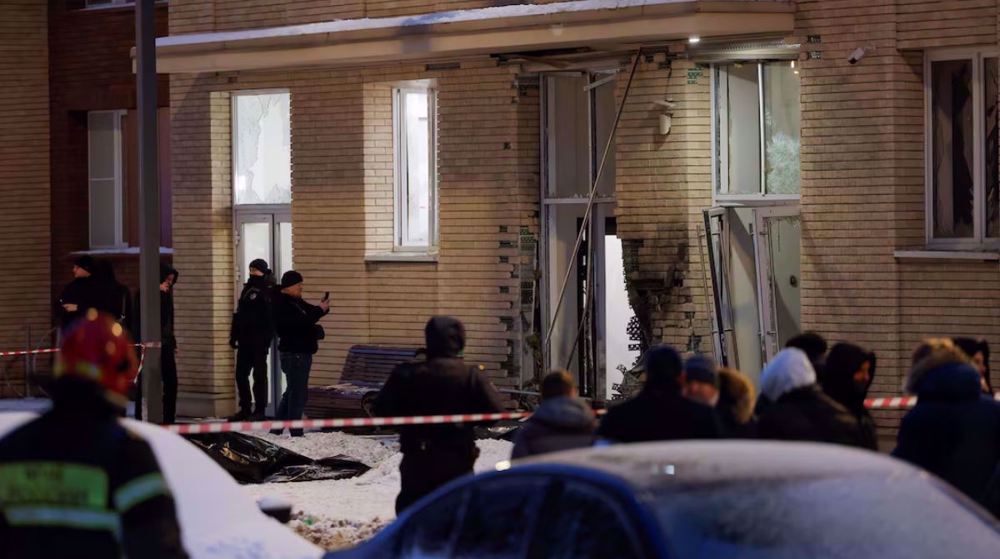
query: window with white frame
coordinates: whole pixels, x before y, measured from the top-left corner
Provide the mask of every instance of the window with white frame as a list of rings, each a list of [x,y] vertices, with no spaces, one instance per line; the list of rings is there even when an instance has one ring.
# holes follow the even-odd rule
[[[782,197],[797,197],[800,191],[800,93],[799,72],[794,61],[723,63],[714,67],[713,80],[714,109],[716,197],[723,198]]]
[[[123,176],[122,123],[126,111],[113,110],[88,112],[88,166],[89,188],[89,235],[90,247],[94,249],[124,247],[122,215],[123,211]]]
[[[434,90],[428,87],[396,87],[393,92],[394,177],[395,191],[394,199],[395,248],[405,250],[428,249],[437,245],[436,106],[436,95]]]
[[[290,140],[291,130],[290,97],[289,92],[241,92],[233,96],[233,192],[235,205],[262,204],[287,204],[291,202],[291,147]]]
[[[946,248],[974,248],[987,245],[1000,247],[1000,145],[997,140],[1000,132],[1000,91],[997,50],[929,53],[925,63],[926,142],[927,222],[928,245]]]

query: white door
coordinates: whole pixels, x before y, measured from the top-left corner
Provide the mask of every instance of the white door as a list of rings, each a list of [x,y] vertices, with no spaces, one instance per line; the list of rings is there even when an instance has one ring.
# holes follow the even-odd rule
[[[292,228],[290,211],[287,207],[278,206],[274,207],[243,207],[237,210],[234,236],[236,247],[234,310],[244,284],[247,280],[250,262],[259,258],[265,259],[273,271],[277,282],[285,271],[292,269]],[[285,387],[284,379],[280,372],[280,367],[275,342],[272,346],[268,361],[269,402],[266,410],[267,414],[273,416]]]
[[[788,340],[801,331],[801,301],[800,297],[801,255],[800,247],[801,227],[798,206],[777,206],[757,209],[754,241],[757,258],[759,300],[762,340],[766,360],[770,359],[785,346]]]

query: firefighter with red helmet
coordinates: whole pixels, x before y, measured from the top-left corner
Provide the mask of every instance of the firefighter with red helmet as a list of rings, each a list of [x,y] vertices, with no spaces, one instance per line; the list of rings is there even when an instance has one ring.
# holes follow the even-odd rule
[[[53,409],[0,439],[0,558],[101,558],[186,558],[175,510],[174,501],[150,446],[117,421],[127,402],[126,395],[138,371],[136,358],[129,336],[112,317],[92,309],[64,337],[55,368],[55,380],[51,388]]]

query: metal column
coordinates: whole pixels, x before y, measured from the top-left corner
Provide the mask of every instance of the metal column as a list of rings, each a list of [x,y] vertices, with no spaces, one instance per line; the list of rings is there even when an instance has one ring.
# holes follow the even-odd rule
[[[159,342],[161,337],[159,276],[160,272],[159,238],[160,228],[157,137],[157,82],[155,52],[155,0],[137,0],[135,8],[136,16],[136,74],[138,108],[140,236],[141,243],[140,260],[141,325],[142,341],[154,346],[145,348],[142,388],[147,409],[145,420],[156,423],[163,422],[162,389]]]

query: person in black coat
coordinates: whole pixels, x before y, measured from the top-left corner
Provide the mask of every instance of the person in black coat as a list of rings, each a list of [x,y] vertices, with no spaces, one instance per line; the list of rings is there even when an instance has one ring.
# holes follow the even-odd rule
[[[585,401],[577,397],[577,388],[570,373],[561,370],[551,372],[541,381],[541,404],[517,432],[512,453],[512,460],[550,452],[590,446],[594,443],[594,433],[596,426],[595,414]]]
[[[878,449],[876,424],[863,404],[874,378],[877,363],[875,354],[855,345],[847,343],[838,343],[830,351],[820,377],[820,383],[825,393],[850,411],[856,418],[867,448],[874,450]]]
[[[178,387],[178,382],[176,361],[177,343],[175,332],[173,289],[179,278],[179,272],[169,265],[161,262],[159,291],[160,307],[161,348],[160,349],[161,377],[163,389],[162,409],[163,415],[163,424],[173,424],[176,419],[176,406]],[[137,292],[135,308],[135,319],[133,323],[133,331],[141,334],[141,292]],[[141,373],[135,409],[137,420],[142,418],[142,402]]]
[[[712,408],[686,399],[681,393],[684,382],[683,366],[680,354],[669,346],[662,344],[649,349],[644,359],[646,381],[638,396],[610,408],[600,424],[597,434],[599,439],[624,443],[666,440],[691,439],[712,439],[722,436],[722,429],[717,416]]]
[[[100,295],[97,280],[94,276],[97,272],[97,263],[92,257],[84,255],[76,259],[72,268],[73,279],[63,290],[57,300],[55,311],[60,327],[60,332],[65,333],[78,320],[84,316],[89,308],[98,308],[100,304]]]
[[[280,401],[277,413],[278,419],[291,420],[302,419],[308,395],[308,386],[313,356],[318,350],[318,341],[324,337],[322,327],[318,324],[319,320],[329,312],[330,305],[328,300],[324,299],[317,305],[311,305],[303,300],[304,277],[299,273],[293,270],[283,273],[279,287],[280,291],[275,297],[273,303],[274,324],[279,341],[278,345],[280,365],[287,382],[287,387]],[[291,436],[303,436],[303,429],[290,429]],[[278,434],[283,431],[271,431]]]
[[[379,416],[414,416],[448,414],[493,413],[503,411],[502,399],[481,368],[469,366],[462,357],[465,345],[465,329],[461,322],[451,317],[432,317],[425,326],[426,361],[401,364],[395,368],[374,402],[374,413]],[[397,515],[418,500],[451,480],[471,473],[478,454],[471,423],[406,426],[400,428],[400,442],[403,458],[400,465],[401,489],[396,501]]]
[[[917,352],[915,362],[909,374],[906,385],[907,391],[919,396],[916,406],[905,415],[901,423],[894,456],[925,469],[948,482],[971,498],[990,508],[992,513],[1000,519],[1000,501],[994,492],[1000,477],[1000,404],[981,393],[980,374],[969,361],[967,356],[949,340],[928,340]]]
[[[113,263],[108,260],[97,261],[97,272],[94,277],[99,298],[98,309],[114,317],[117,322],[127,327],[133,323],[133,303],[131,294],[128,288],[117,280]]]
[[[268,366],[267,359],[274,335],[271,303],[274,286],[267,263],[262,259],[254,259],[249,266],[249,276],[240,296],[237,309],[233,316],[229,343],[232,348],[237,349],[235,377],[237,386],[239,410],[237,414],[229,418],[232,421],[263,420],[268,400]],[[253,407],[251,411],[251,387],[250,383],[251,369],[253,373]]]
[[[772,403],[761,414],[758,427],[760,439],[824,442],[866,448],[866,441],[854,416],[844,407],[823,393],[817,382],[815,371],[806,353],[796,348],[788,348],[778,353],[761,373],[761,392]]]

